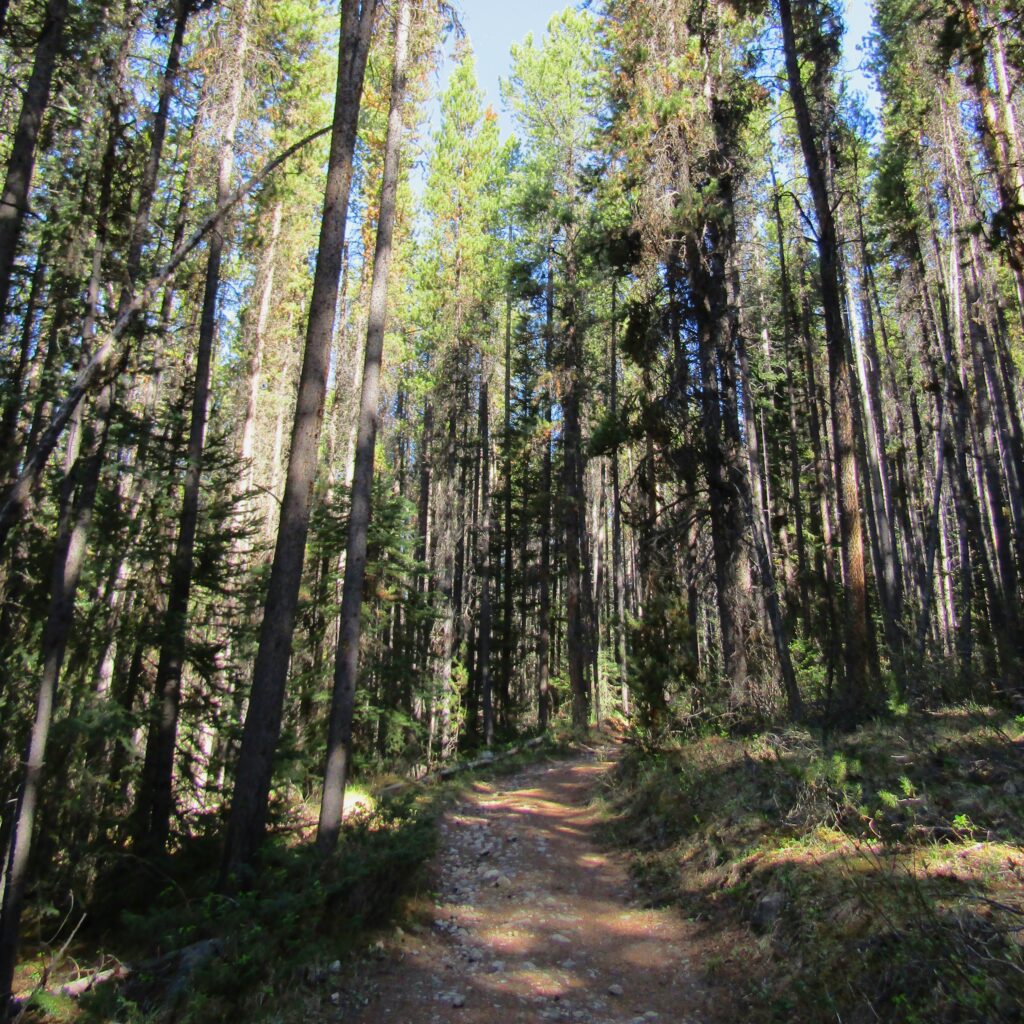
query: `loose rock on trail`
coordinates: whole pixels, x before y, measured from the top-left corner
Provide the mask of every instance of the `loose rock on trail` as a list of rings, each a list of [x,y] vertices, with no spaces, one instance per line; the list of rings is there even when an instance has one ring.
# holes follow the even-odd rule
[[[611,765],[612,750],[606,748],[571,760],[538,764],[491,783],[475,782],[443,816],[435,868],[435,900],[427,926],[410,935],[400,929],[378,946],[379,959],[365,966],[348,991],[365,1004],[345,1020],[423,1024],[457,1021],[466,1024],[560,1021],[588,1024],[699,1024],[705,1020],[707,993],[689,962],[692,928],[673,911],[645,909],[637,904],[622,859],[597,843],[598,814],[589,801],[596,781]]]

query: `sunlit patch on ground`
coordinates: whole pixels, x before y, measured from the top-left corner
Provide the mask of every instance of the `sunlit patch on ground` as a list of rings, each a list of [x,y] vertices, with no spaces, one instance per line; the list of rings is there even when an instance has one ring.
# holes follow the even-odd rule
[[[434,901],[423,909],[424,925],[414,942],[390,946],[378,973],[362,982],[372,993],[359,1021],[400,1020],[407,1024],[441,1024],[451,1019],[473,1024],[556,1020],[617,1024],[642,1020],[672,1022],[706,1020],[705,991],[690,968],[687,955],[692,928],[673,912],[638,908],[622,860],[595,847],[600,813],[588,802],[594,779],[609,768],[609,761],[592,760],[536,766],[506,781],[502,787],[470,787],[441,823],[441,851],[436,864]]]

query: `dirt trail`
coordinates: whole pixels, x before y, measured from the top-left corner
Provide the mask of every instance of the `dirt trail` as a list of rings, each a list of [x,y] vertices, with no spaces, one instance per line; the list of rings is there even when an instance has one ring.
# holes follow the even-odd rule
[[[610,767],[611,748],[568,761],[542,763],[490,784],[474,783],[442,819],[432,925],[413,934],[398,932],[386,940],[355,985],[368,1001],[362,1010],[345,1019],[365,1022],[500,1024],[507,1022],[575,1021],[584,1024],[648,1023],[697,1024],[704,1022],[707,994],[688,961],[691,927],[672,911],[643,909],[636,903],[622,859],[600,847],[596,835],[599,814],[588,804],[596,779]]]

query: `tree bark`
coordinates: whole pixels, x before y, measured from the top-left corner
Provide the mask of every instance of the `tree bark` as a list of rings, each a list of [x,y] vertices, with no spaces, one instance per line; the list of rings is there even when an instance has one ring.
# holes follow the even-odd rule
[[[69,463],[62,497],[63,513],[55,548],[50,590],[50,605],[42,640],[43,666],[37,693],[36,712],[25,760],[24,774],[14,815],[13,829],[9,839],[2,910],[0,914],[0,1008],[6,1010],[10,1003],[13,978],[16,965],[21,915],[27,881],[34,825],[58,685],[73,617],[75,598],[85,559],[87,541],[110,420],[113,387],[108,385],[101,394],[94,413],[92,436],[85,439],[87,454],[79,459],[75,451],[69,452]],[[82,486],[75,500],[72,492],[80,481]]]
[[[581,729],[587,727],[589,714],[589,689],[587,680],[588,650],[585,628],[588,597],[585,591],[586,577],[583,511],[583,454],[580,412],[583,382],[582,345],[576,307],[576,268],[572,239],[565,238],[565,279],[563,294],[563,336],[559,354],[559,368],[562,374],[562,466],[564,554],[566,565],[566,653],[572,705],[572,720],[575,727]]]
[[[490,661],[492,614],[489,564],[490,544],[490,480],[489,386],[486,377],[486,366],[482,365],[479,403],[479,427],[481,459],[480,520],[477,542],[477,572],[480,582],[478,637],[476,652],[482,706],[484,743],[490,747],[494,741],[495,718]],[[482,357],[482,364],[486,362],[486,357]]]
[[[504,381],[503,432],[502,436],[504,489],[503,493],[504,519],[503,525],[502,634],[500,694],[502,705],[502,716],[508,717],[510,703],[513,653],[516,647],[516,636],[513,626],[513,544],[514,540],[511,413],[512,399],[512,306],[511,281],[506,286],[506,309],[504,359]],[[508,232],[510,249],[512,242],[512,226],[510,222]]]
[[[153,709],[137,806],[138,848],[152,854],[165,851],[173,808],[174,758],[188,627],[188,616],[199,515],[199,502],[224,238],[222,229],[213,229],[209,239],[205,283],[198,339],[185,472],[175,548],[170,565],[167,605],[164,616]],[[229,45],[233,48],[230,59],[237,62],[229,89],[218,170],[216,204],[221,207],[229,195],[234,169],[235,141],[245,75],[252,0],[242,0],[236,9],[236,32]]]
[[[272,210],[270,237],[263,259],[260,276],[261,280],[259,305],[252,333],[250,353],[247,365],[245,394],[246,402],[241,439],[240,455],[247,464],[247,488],[252,489],[254,477],[255,435],[256,418],[264,350],[273,294],[276,265],[277,245],[280,237],[283,206],[278,200]]]
[[[849,728],[874,708],[869,657],[870,643],[862,529],[860,514],[860,487],[857,473],[852,401],[853,385],[848,361],[839,284],[839,250],[834,217],[821,154],[817,142],[801,74],[790,0],[778,0],[789,89],[817,220],[819,260],[830,376],[831,417],[836,449],[835,470],[840,526],[840,546],[843,570],[844,671],[840,698],[832,713],[837,723]]]
[[[740,461],[735,368],[736,354],[731,330],[725,266],[732,250],[731,231],[709,221],[702,226],[703,239],[692,233],[687,240],[687,257],[698,337],[698,350],[701,372],[701,409],[705,470],[708,482],[715,578],[723,660],[729,702],[735,710],[747,706],[750,675],[747,653],[751,590],[750,570],[744,545],[745,495],[749,495],[749,484]],[[731,208],[731,186],[723,176],[720,187],[724,201]]]
[[[541,731],[547,729],[551,708],[551,697],[549,683],[551,608],[551,520],[553,469],[552,462],[551,425],[553,414],[550,390],[545,384],[543,401],[544,409],[542,475],[541,487],[540,558],[538,643],[537,648],[538,670],[538,724]],[[549,245],[547,275],[545,294],[545,344],[544,367],[549,373],[553,370],[554,347],[554,259],[553,241]]]
[[[618,666],[622,712],[628,718],[631,712],[626,639],[625,597],[620,481],[619,470],[619,446],[616,441],[611,458],[612,508],[612,569],[614,600],[615,659]],[[617,319],[616,312],[617,282],[613,280],[611,304],[611,343],[609,361],[609,397],[610,413],[613,423],[617,423],[618,407],[618,384]]]
[[[334,850],[340,829],[351,750],[352,729],[360,645],[362,593],[365,577],[378,417],[379,389],[387,308],[387,293],[400,171],[402,112],[406,83],[407,49],[411,0],[400,0],[396,15],[395,41],[389,110],[364,361],[340,618],[338,647],[327,744],[327,758],[316,848],[324,855]]]
[[[363,81],[378,0],[343,0],[338,74],[325,199],[285,487],[274,554],[238,762],[222,870],[222,883],[227,884],[233,875],[243,883],[263,837],[275,751],[280,728],[316,470],[316,456],[325,403],[329,352],[334,326]]]

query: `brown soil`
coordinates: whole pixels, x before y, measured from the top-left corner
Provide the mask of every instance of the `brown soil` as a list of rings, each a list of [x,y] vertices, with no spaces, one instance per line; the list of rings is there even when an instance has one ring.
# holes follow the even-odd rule
[[[363,1005],[343,1018],[365,1022],[500,1024],[507,1022],[575,1021],[584,1024],[654,1023],[693,1024],[707,1020],[708,993],[688,960],[695,949],[693,928],[673,910],[643,909],[637,901],[622,858],[598,842],[599,813],[591,803],[594,786],[611,765],[614,749],[604,748],[571,760],[538,764],[492,783],[474,783],[442,819],[433,904],[425,909],[423,925],[409,934],[400,929],[378,944],[377,955],[344,987]]]

